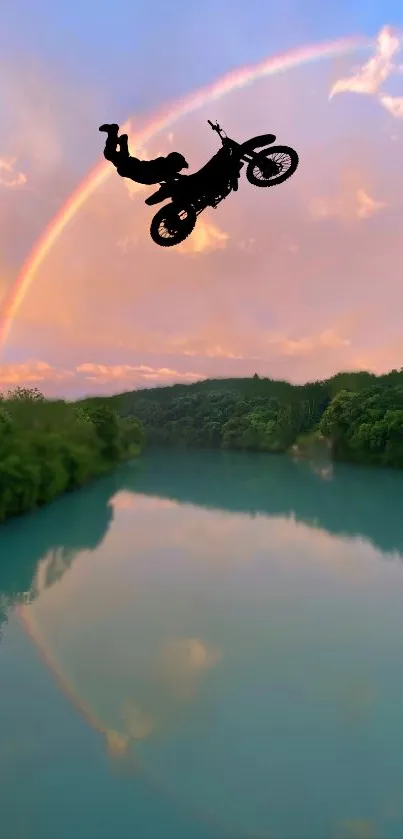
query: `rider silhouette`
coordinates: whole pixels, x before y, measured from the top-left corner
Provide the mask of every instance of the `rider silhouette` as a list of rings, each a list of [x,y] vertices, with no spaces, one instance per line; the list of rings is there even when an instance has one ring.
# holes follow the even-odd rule
[[[130,155],[128,145],[128,134],[119,135],[119,126],[115,124],[104,124],[100,126],[99,131],[107,133],[107,137],[104,150],[104,157],[115,166],[119,175],[142,184],[151,185],[175,178],[181,170],[188,167],[188,163],[182,155],[176,152],[172,152],[165,157],[161,157],[148,161],[143,161]]]

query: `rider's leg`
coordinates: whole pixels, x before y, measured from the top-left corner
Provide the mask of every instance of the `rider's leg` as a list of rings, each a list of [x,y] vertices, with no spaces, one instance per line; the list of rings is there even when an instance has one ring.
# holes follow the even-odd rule
[[[120,152],[118,149],[119,141],[118,143],[119,126],[116,124],[104,124],[98,129],[107,133],[107,137],[104,150],[104,157],[116,166],[117,166],[120,159]]]
[[[130,157],[130,154],[128,144],[128,136],[127,134],[123,134],[118,138],[117,142],[119,146],[122,157],[126,157],[126,158]]]
[[[119,162],[117,169],[119,175],[129,178],[139,183],[147,184],[149,181],[147,168],[148,168],[147,162],[143,162],[139,159],[130,155],[128,144],[128,134],[123,134],[118,138],[117,142],[120,149]],[[153,184],[155,181],[151,181]]]
[[[137,158],[131,156],[127,157],[124,156],[118,160],[117,171],[120,176],[127,178],[142,184],[146,184],[150,183],[149,179],[147,176],[147,170],[143,167],[148,166]],[[154,179],[151,183],[155,183]]]
[[[154,184],[159,182],[159,174],[151,171],[148,162],[144,162],[130,155],[128,144],[128,134],[119,135],[119,127],[117,124],[109,125],[104,124],[99,130],[107,132],[108,136],[106,141],[104,153],[105,158],[115,165],[120,176],[131,179],[139,183],[146,184]]]
[[[128,144],[128,134],[122,134],[118,139],[118,145],[120,149],[120,157],[118,173],[128,172],[132,173],[123,175],[144,184],[152,185],[157,183],[164,179],[166,174],[166,163],[164,157],[159,157],[152,161],[143,161],[130,155]]]

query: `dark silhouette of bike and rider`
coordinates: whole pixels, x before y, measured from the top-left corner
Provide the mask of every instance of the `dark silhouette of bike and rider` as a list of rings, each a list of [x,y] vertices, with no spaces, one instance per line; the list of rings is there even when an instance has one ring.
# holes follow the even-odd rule
[[[172,152],[166,156],[147,161],[130,155],[127,134],[119,135],[119,124],[102,124],[98,130],[107,134],[103,157],[115,166],[119,175],[145,185],[160,184],[160,188],[144,202],[150,206],[169,199],[169,203],[158,211],[151,222],[150,235],[155,243],[165,247],[177,245],[186,239],[194,229],[199,214],[208,207],[215,207],[233,191],[237,191],[242,168],[246,165],[246,178],[253,186],[268,187],[284,182],[296,171],[299,161],[297,151],[287,146],[272,146],[276,138],[273,134],[258,135],[241,144],[228,137],[218,124],[207,121],[220,138],[223,146],[197,173],[181,174],[183,169],[189,169],[185,156],[177,152]]]

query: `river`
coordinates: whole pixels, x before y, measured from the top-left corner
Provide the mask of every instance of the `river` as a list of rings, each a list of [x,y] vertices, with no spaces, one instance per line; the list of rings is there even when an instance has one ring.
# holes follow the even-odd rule
[[[296,462],[282,456],[219,452],[155,450],[82,490],[0,528],[0,839],[219,839],[226,836],[253,839],[402,839],[403,827],[403,473]]]

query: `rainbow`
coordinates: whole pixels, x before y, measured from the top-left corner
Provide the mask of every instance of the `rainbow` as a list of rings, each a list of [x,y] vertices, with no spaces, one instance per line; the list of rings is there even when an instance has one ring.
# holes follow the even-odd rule
[[[124,129],[129,134],[133,148],[140,147],[160,132],[169,128],[174,122],[237,89],[244,88],[260,78],[277,74],[304,64],[368,48],[373,43],[368,38],[358,37],[350,37],[316,45],[306,46],[266,59],[262,62],[244,67],[230,72],[220,79],[171,105],[153,117],[140,132],[132,137],[130,121],[125,124]],[[40,267],[66,227],[89,198],[115,171],[111,165],[102,160],[89,174],[73,193],[49,224],[27,258],[0,310],[0,350],[3,349],[18,311]]]
[[[125,757],[126,746],[125,739],[119,732],[108,729],[106,723],[81,699],[79,686],[74,684],[72,680],[66,676],[59,663],[50,650],[49,644],[45,640],[43,634],[31,608],[23,604],[19,604],[16,608],[16,612],[26,633],[38,651],[41,660],[51,673],[54,681],[82,719],[96,732],[100,735],[107,747],[110,758],[114,760]],[[132,753],[131,760],[134,756],[136,772],[140,772],[144,781],[161,796],[177,799],[177,802],[181,808],[200,821],[211,825],[212,819],[203,812],[195,811],[190,807],[152,773],[138,755]],[[222,831],[224,825],[219,825]]]
[[[16,608],[16,613],[25,630],[26,633],[31,640],[38,651],[41,659],[51,673],[62,693],[68,698],[75,709],[81,716],[94,730],[107,737],[109,732],[106,726],[79,697],[79,690],[67,677],[61,669],[44,640],[38,624],[31,609],[23,604],[18,604]]]
[[[107,725],[80,696],[80,688],[63,671],[61,664],[53,654],[31,607],[20,603],[16,608],[17,615],[26,633],[35,647],[43,664],[47,667],[58,687],[74,708],[77,713],[100,737],[102,742],[106,745],[109,756],[112,761],[111,767],[123,758],[124,763],[128,741],[121,732],[109,729]],[[199,807],[190,804],[165,781],[160,779],[150,768],[141,757],[140,753],[132,748],[127,753],[131,767],[140,774],[149,787],[160,796],[174,800],[176,804],[184,812],[194,819],[210,828],[215,827],[218,835],[224,832],[233,834],[233,824],[224,824],[222,818],[217,823],[217,817]]]

